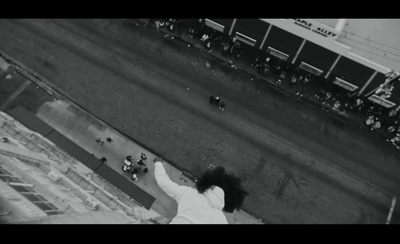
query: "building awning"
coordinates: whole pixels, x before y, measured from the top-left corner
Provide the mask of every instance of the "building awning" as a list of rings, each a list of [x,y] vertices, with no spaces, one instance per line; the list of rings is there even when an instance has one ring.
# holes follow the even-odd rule
[[[215,30],[222,32],[224,32],[224,29],[226,27],[216,22],[209,19],[205,19],[205,25]]]
[[[323,71],[307,63],[303,62],[301,62],[301,64],[299,66],[300,68],[313,74],[317,76],[321,75],[323,72]]]
[[[335,84],[339,86],[344,88],[345,89],[350,91],[354,91],[354,90],[358,89],[358,86],[357,86],[346,81],[338,77],[337,76],[333,82]]]
[[[257,42],[256,40],[245,35],[239,32],[236,32],[236,37],[238,40],[251,46],[255,46],[256,42]]]
[[[368,97],[368,100],[372,101],[384,107],[389,108],[390,108],[396,105],[396,104],[392,102],[378,96],[374,94],[374,95]]]
[[[266,52],[284,61],[286,61],[288,59],[289,55],[280,51],[269,46],[268,47]]]

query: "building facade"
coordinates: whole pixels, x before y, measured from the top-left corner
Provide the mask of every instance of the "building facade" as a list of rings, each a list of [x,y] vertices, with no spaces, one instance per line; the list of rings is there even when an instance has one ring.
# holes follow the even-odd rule
[[[30,130],[7,114],[0,112],[0,162],[0,224],[146,224],[165,223],[166,219],[153,211],[148,210],[138,204],[108,182],[54,144],[36,132]]]
[[[398,107],[400,103],[400,87],[397,83],[397,78],[393,85],[390,96],[371,96],[379,86],[387,81],[386,75],[393,71],[399,71],[400,57],[395,54],[391,56],[392,62],[383,62],[381,58],[373,58],[380,56],[371,54],[375,49],[371,46],[370,51],[360,51],[356,42],[345,37],[349,30],[355,32],[363,26],[375,20],[356,21],[343,19],[204,19],[204,24],[210,28],[228,35],[258,50],[262,53],[267,53],[283,61],[288,62],[328,81],[346,91],[355,92],[388,109]],[[375,34],[376,28],[370,30],[369,38],[382,40],[381,30]],[[387,53],[381,52],[381,56],[396,49],[393,45],[393,40],[390,40],[392,46],[386,45]],[[388,20],[392,24],[388,28],[394,27],[393,23],[400,23]],[[365,31],[360,31],[361,35],[367,36]],[[383,26],[386,22],[378,20]],[[360,26],[351,28],[351,24]],[[390,32],[390,28],[385,31]]]

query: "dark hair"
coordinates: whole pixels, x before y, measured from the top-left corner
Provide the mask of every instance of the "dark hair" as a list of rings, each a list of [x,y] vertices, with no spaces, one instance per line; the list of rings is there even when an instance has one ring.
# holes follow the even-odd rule
[[[223,189],[225,198],[224,196],[225,205],[223,209],[225,212],[232,213],[235,209],[239,210],[243,203],[244,199],[249,193],[241,187],[241,179],[237,177],[232,174],[228,174],[223,167],[220,166],[211,170],[207,170],[199,179],[196,184],[197,189],[199,193],[203,193],[207,190],[213,186],[217,186]]]

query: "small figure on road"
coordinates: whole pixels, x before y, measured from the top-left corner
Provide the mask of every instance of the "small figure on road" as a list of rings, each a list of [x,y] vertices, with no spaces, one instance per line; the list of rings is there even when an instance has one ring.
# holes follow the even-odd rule
[[[214,104],[218,106],[219,106],[220,100],[219,96],[218,98],[217,96],[214,101]]]
[[[100,161],[103,163],[105,163],[107,161],[106,157],[102,157],[101,159],[100,157]]]
[[[141,153],[140,157],[142,160],[146,160],[147,158],[147,156],[143,153]]]
[[[3,137],[2,139],[4,143],[6,143],[10,140],[6,137]]]
[[[113,140],[109,137],[106,138],[107,142],[111,143]]]
[[[214,103],[215,98],[213,97],[215,96],[211,95],[209,100],[210,104]]]
[[[225,103],[223,102],[221,102],[219,108],[221,111],[224,111]]]

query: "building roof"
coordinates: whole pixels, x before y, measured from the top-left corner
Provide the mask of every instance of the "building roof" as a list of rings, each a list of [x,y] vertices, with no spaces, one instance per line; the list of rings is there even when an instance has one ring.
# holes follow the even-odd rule
[[[337,41],[350,47],[351,47],[351,52],[388,68],[400,71],[400,19],[346,19],[346,22],[340,35],[337,39]]]
[[[323,24],[328,26],[332,28],[335,28],[339,20],[340,19],[313,19],[316,21]]]

